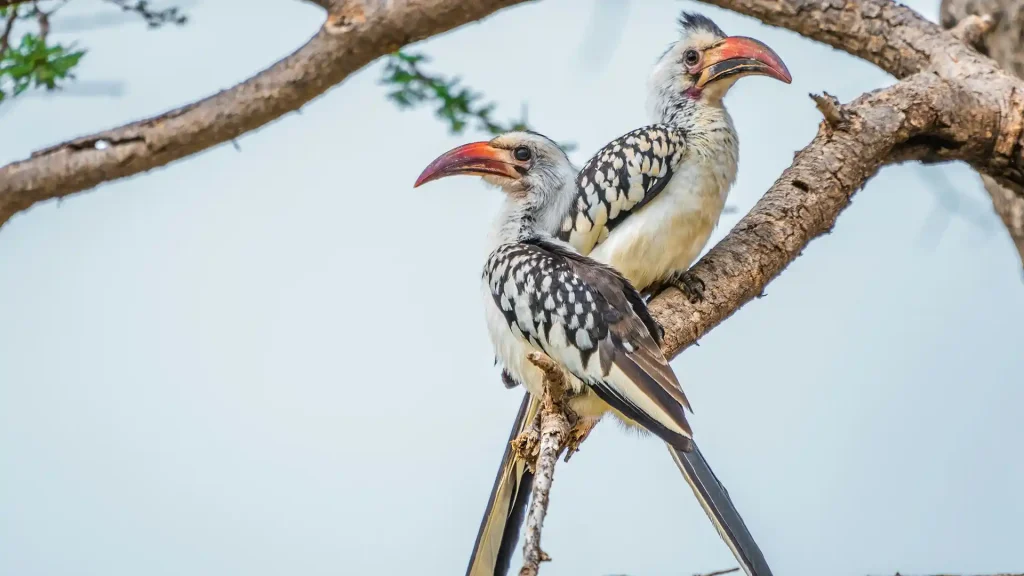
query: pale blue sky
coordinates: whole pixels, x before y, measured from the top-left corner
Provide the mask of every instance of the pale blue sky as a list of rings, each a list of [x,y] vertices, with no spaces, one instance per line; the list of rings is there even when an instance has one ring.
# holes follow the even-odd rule
[[[30,209],[0,228],[0,574],[18,576],[462,574],[520,393],[500,386],[484,329],[477,280],[498,194],[467,177],[413,191],[415,176],[436,154],[481,135],[450,136],[429,111],[400,112],[384,100],[373,65],[305,108],[251,135],[160,170]],[[818,240],[756,300],[673,362],[695,407],[695,432],[779,576],[1022,571],[1024,428],[1021,424],[1024,302],[1020,263],[973,172],[957,166],[886,168],[859,193],[830,236]],[[656,57],[676,36],[674,17],[683,7],[708,13],[729,33],[755,36],[775,48],[794,75],[792,86],[760,78],[741,81],[727,100],[741,137],[741,171],[729,203],[747,211],[816,131],[819,117],[806,93],[826,90],[846,100],[892,81],[874,67],[785,31],[691,2],[638,1],[621,11],[621,41],[613,26],[587,37],[594,3],[548,0],[508,10],[420,46],[435,58],[432,69],[458,74],[513,116],[528,101],[532,125],[554,138],[578,142],[577,163],[606,141],[644,123],[643,82]],[[235,2],[194,3],[187,27],[150,32],[140,23],[68,36],[91,49],[78,74],[83,81],[124,80],[121,98],[27,97],[0,108],[0,163],[55,142],[150,115],[226,88],[293,50],[318,28],[320,13],[302,2]],[[545,537],[547,575],[686,575],[735,565],[659,444],[605,424],[558,474]],[[934,19],[937,1],[909,3]],[[739,219],[725,215],[715,241]],[[943,198],[961,202],[960,212],[942,209]],[[936,176],[945,176],[952,189],[936,189]]]

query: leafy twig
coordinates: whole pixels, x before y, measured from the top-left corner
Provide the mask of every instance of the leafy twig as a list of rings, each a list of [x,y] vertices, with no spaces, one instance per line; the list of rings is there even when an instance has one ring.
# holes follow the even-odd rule
[[[68,0],[52,0],[47,11],[41,7],[49,0],[30,0],[25,2],[7,5],[0,1],[0,19],[4,26],[0,34],[0,103],[9,97],[18,96],[30,88],[39,88],[51,91],[61,87],[64,81],[74,79],[73,71],[87,51],[77,48],[75,44],[50,43],[48,39],[50,28],[50,18],[55,12],[66,4]],[[184,25],[188,18],[176,7],[159,10],[151,8],[148,0],[105,0],[123,10],[140,15],[152,29],[167,24]],[[26,31],[16,38],[12,33],[16,21],[35,20],[36,30]]]
[[[15,21],[18,17],[18,6],[13,6],[8,8],[0,8],[0,15],[5,15],[5,25],[2,34],[0,34],[0,59],[9,47],[9,40]]]
[[[175,7],[166,8],[162,10],[152,9],[148,0],[135,0],[134,2],[127,0],[106,0],[107,2],[118,6],[126,12],[132,12],[137,14],[142,17],[150,28],[156,28],[166,24],[183,25],[187,23],[187,16],[181,12],[179,8]]]
[[[529,129],[525,106],[520,118],[504,123],[494,119],[493,114],[497,106],[494,102],[484,101],[482,95],[463,85],[460,78],[428,74],[420,66],[430,61],[426,55],[399,51],[390,55],[385,64],[380,83],[391,88],[386,97],[404,110],[431,103],[436,104],[435,115],[446,123],[453,134],[461,134],[470,126],[492,135],[497,135],[508,131]],[[567,151],[576,148],[572,143],[562,143],[561,147]]]

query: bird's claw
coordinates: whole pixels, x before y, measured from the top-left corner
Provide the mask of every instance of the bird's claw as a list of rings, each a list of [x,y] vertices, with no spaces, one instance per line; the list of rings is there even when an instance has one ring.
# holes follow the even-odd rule
[[[688,299],[692,303],[696,303],[704,300],[704,294],[705,284],[701,279],[691,272],[687,270],[679,273],[668,282],[681,291]]]
[[[599,421],[599,419],[586,419],[580,418],[572,427],[569,431],[568,439],[566,445],[566,453],[564,458],[564,462],[568,462],[573,454],[579,451],[579,448],[582,443],[589,435]]]
[[[511,441],[511,447],[517,458],[523,460],[531,472],[535,471],[537,461],[540,451],[540,438],[539,413],[537,418],[534,420],[530,427],[523,431]]]

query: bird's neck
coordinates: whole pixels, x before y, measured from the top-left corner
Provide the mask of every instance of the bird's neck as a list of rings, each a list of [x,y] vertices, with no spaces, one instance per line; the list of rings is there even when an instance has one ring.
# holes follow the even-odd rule
[[[652,123],[661,123],[671,125],[688,133],[725,129],[733,132],[732,120],[722,101],[713,103],[693,99],[675,90],[660,90],[654,89],[649,92],[647,107],[649,118]]]
[[[732,175],[727,180],[731,183],[738,161],[738,138],[730,115],[721,102],[713,103],[692,99],[683,94],[672,92],[659,93],[652,91],[649,103],[649,113],[653,122],[669,125],[683,133],[688,145],[688,149],[710,161],[728,167]]]
[[[539,210],[533,201],[510,197],[506,198],[498,215],[490,237],[489,246],[491,250],[501,245],[518,242],[538,236],[543,229],[538,223]]]

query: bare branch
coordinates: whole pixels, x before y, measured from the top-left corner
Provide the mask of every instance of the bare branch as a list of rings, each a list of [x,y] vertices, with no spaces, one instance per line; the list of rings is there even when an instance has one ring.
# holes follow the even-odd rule
[[[739,571],[741,569],[738,567],[734,567],[734,568],[723,570],[716,571],[705,574],[696,574],[693,576],[721,576]]]
[[[238,85],[197,102],[142,121],[72,140],[37,152],[28,159],[0,167],[0,226],[16,213],[36,203],[82,191],[108,181],[150,170],[238,137],[304,105],[373,60],[405,45],[484,17],[523,0],[397,0],[386,2],[350,0],[328,17],[322,29],[294,53]]]
[[[994,23],[993,17],[987,14],[983,16],[972,15],[958,22],[950,31],[951,35],[961,41],[973,47],[977,48],[981,45],[983,39],[993,27]]]
[[[523,552],[524,556],[524,563],[519,573],[520,576],[537,576],[541,562],[550,560],[549,556],[540,549],[542,528],[547,511],[555,467],[559,456],[567,441],[569,432],[569,421],[564,403],[565,387],[564,373],[561,368],[548,357],[538,352],[531,352],[527,358],[544,373],[544,381],[545,391],[539,416],[540,422],[540,448],[535,467],[535,474],[533,482],[533,495],[526,522]]]
[[[840,109],[838,99],[826,92],[820,95],[811,93],[810,96],[823,116],[827,124],[833,128],[844,128],[848,123],[848,119],[846,119]]]
[[[1021,40],[1024,36],[1024,5],[1016,0],[943,0],[941,7],[943,25],[951,29],[951,33],[968,41],[993,58],[1006,70],[1014,73],[1019,77],[1024,77],[1024,47]],[[983,185],[991,197],[996,212],[1003,222],[1024,264],[1024,196],[1002,186],[993,178],[982,175]],[[999,14],[998,23],[988,14]],[[982,28],[977,33],[972,30]]]
[[[754,17],[767,24],[789,29],[809,38],[819,41],[869,61],[899,78],[904,78],[925,68],[929,63],[929,58],[941,29],[905,6],[886,0],[860,0],[837,2],[814,0],[702,0],[708,3]]]
[[[985,138],[993,148],[994,157],[977,147],[972,154],[949,153],[943,142],[931,142],[929,146],[936,149],[940,159],[963,159],[1012,189],[1019,197],[1024,195],[1024,82],[1001,69],[992,61],[959,40],[953,33],[945,32],[909,8],[887,0],[848,0],[838,4],[811,0],[707,0],[713,4],[756,17],[769,24],[785,27],[871,61],[901,79],[926,70],[957,86],[963,101],[962,106],[949,109],[948,123],[962,129],[973,121],[985,125],[994,138]],[[981,32],[989,23],[984,17],[957,32],[970,36]]]
[[[703,301],[692,303],[677,289],[667,289],[651,301],[650,310],[665,329],[663,349],[668,357],[675,356],[747,302],[761,295],[769,282],[797,257],[812,239],[831,231],[839,214],[849,203],[850,198],[880,167],[898,160],[914,159],[912,153],[930,152],[929,147],[912,145],[922,135],[945,131],[946,109],[962,101],[954,87],[931,74],[922,73],[884,90],[862,96],[836,112],[849,119],[849,127],[839,130],[823,124],[814,140],[796,155],[794,162],[734,229],[690,270],[706,284]]]
[[[18,7],[14,6],[7,15],[2,32],[0,32],[0,56],[7,51],[14,24],[18,16]]]

